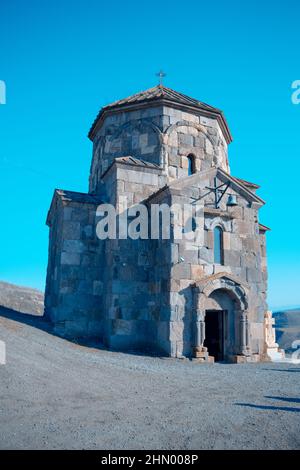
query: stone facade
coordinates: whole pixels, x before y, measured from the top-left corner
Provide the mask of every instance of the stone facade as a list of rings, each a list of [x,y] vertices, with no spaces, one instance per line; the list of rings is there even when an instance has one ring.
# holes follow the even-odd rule
[[[259,209],[265,203],[255,194],[258,186],[230,175],[227,147],[231,140],[227,124],[221,111],[166,88],[159,86],[102,108],[88,135],[93,142],[93,154],[89,182],[89,193],[84,194],[60,190],[55,191],[47,221],[50,228],[49,259],[47,276],[45,313],[59,334],[74,337],[85,336],[96,337],[109,347],[121,350],[141,349],[175,357],[196,357],[198,361],[211,361],[216,347],[220,350],[215,359],[239,362],[260,360],[265,356],[264,319],[266,312],[267,273],[265,232],[267,228],[259,223]],[[99,239],[96,234],[97,218],[96,212],[98,204],[107,203],[114,205],[120,218],[126,209],[124,200],[131,209],[142,202],[149,210],[157,204],[197,205],[198,238],[196,242],[177,237],[178,231],[184,231],[184,219],[171,218],[169,239]],[[215,227],[222,231],[222,262],[215,262]],[[217,205],[216,199],[226,187],[226,191]],[[189,158],[193,159],[193,175],[189,168]],[[212,332],[214,323],[218,332]]]

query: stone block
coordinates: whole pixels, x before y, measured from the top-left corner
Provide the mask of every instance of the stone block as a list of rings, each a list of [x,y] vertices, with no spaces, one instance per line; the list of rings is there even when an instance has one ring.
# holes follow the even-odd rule
[[[195,167],[197,172],[201,171],[202,165],[201,167],[201,162],[200,157],[199,157],[195,159]]]
[[[232,273],[232,268],[228,266],[220,265],[216,265],[216,264],[214,265],[213,274],[217,274],[223,272]]]
[[[199,251],[197,246],[193,246],[195,247],[192,249],[186,249],[184,246],[180,246],[180,257],[181,255],[184,259],[185,264],[186,263],[193,264],[198,264],[199,261],[198,252]]]
[[[214,262],[214,254],[212,249],[209,249],[205,247],[201,247],[199,250],[199,256],[200,260],[205,262],[212,263]]]
[[[180,321],[171,321],[170,324],[170,341],[182,341],[183,337],[184,323]]]
[[[214,265],[212,264],[210,265],[206,264],[201,265],[203,266],[204,273],[208,276],[213,274],[214,272]]]
[[[63,226],[62,233],[63,239],[74,240],[79,240],[81,235],[80,224],[79,222],[71,221],[64,221]]]
[[[223,232],[223,249],[225,250],[229,250],[231,249],[230,242],[231,234],[228,232]]]
[[[85,253],[81,255],[81,264],[83,268],[84,270],[85,268],[83,267],[91,266],[95,266],[96,262],[94,254],[90,253]]]
[[[80,280],[78,283],[77,292],[87,294],[92,294],[93,292],[92,283],[88,280]]]
[[[181,167],[185,169],[187,169],[189,166],[189,161],[187,157],[185,156],[181,156]]]
[[[240,267],[241,265],[241,253],[237,251],[224,249],[224,264],[232,267]]]
[[[181,289],[180,284],[180,280],[176,279],[178,280],[171,279],[170,282],[170,292],[179,292]]]
[[[112,321],[112,330],[114,335],[130,335],[132,332],[133,322],[129,320],[117,319],[113,320]]]
[[[171,276],[174,280],[179,279],[191,279],[191,273],[190,264],[185,263],[181,262],[173,266],[171,270]]]
[[[209,231],[205,231],[206,237],[206,247],[209,249],[213,249],[214,247],[214,234],[212,230],[207,230]],[[224,233],[223,236],[225,233],[224,231]]]
[[[206,138],[205,143],[205,150],[208,155],[213,155],[214,151],[213,145],[212,144],[208,138]]]
[[[71,220],[72,212],[73,211],[72,207],[64,207],[63,210],[63,217],[64,221],[69,221]]]
[[[236,219],[233,222],[233,228],[234,232],[239,234],[250,235],[253,231],[250,223],[244,220]]]
[[[178,262],[179,252],[179,248],[178,244],[172,243],[171,244],[171,262],[174,264]]]
[[[88,336],[91,337],[97,337],[98,340],[102,338],[103,332],[103,323],[100,321],[94,320],[92,321],[88,321],[87,330]]]
[[[88,329],[87,327],[88,323],[86,318],[77,318],[74,320],[68,321],[65,321],[65,335],[73,337],[86,337],[87,335]]]
[[[194,124],[199,124],[199,116],[197,115],[185,112],[182,112],[181,115],[181,120],[182,120],[193,123]]]
[[[178,179],[179,178],[183,178],[187,176],[188,176],[188,172],[187,169],[183,168],[180,168],[180,166],[177,170]]]
[[[98,296],[102,295],[103,291],[103,282],[101,281],[93,281],[93,294],[97,296]]]
[[[196,281],[202,279],[205,275],[204,267],[201,265],[197,264],[193,265],[192,263],[191,268],[191,278]]]
[[[79,222],[84,224],[89,222],[89,213],[88,209],[84,206],[79,209],[73,209],[72,214],[71,220],[75,222]]]
[[[80,265],[80,254],[76,253],[66,252],[62,252],[61,255],[61,264],[64,265],[72,265],[77,266],[75,265]]]
[[[258,254],[260,250],[259,238],[258,240],[258,238],[246,236],[246,238],[243,238],[243,242],[242,240],[243,246],[243,250],[248,251],[252,251]]]
[[[63,243],[63,249],[65,252],[76,253],[82,253],[87,250],[87,248],[85,244],[80,240],[64,240]]]
[[[61,269],[60,270],[61,274],[61,278],[65,280],[71,280],[69,279],[75,280],[84,279],[85,277],[85,270],[81,269],[81,267],[79,266],[65,265],[61,265]]]
[[[258,283],[262,281],[262,276],[261,272],[257,269],[253,268],[247,268],[247,281],[248,283],[255,282],[253,283]]]
[[[193,136],[191,135],[180,133],[178,133],[179,143],[180,145],[185,146],[189,146],[189,147],[193,146]]]
[[[169,341],[169,333],[170,329],[169,322],[167,321],[159,321],[157,327],[157,333],[159,342],[161,342],[161,340]]]
[[[204,149],[205,147],[205,136],[202,134],[197,135],[199,136],[194,137],[193,142],[194,146],[198,148]]]
[[[242,249],[242,240],[239,234],[231,234],[230,237],[230,249],[237,251],[241,251]]]
[[[89,224],[87,225],[85,225],[82,229],[82,234],[84,239],[88,239],[92,238],[96,235],[96,231],[93,225]]]
[[[231,216],[236,219],[242,219],[243,217],[243,208],[238,206],[234,206],[236,207],[228,207],[228,211]]]

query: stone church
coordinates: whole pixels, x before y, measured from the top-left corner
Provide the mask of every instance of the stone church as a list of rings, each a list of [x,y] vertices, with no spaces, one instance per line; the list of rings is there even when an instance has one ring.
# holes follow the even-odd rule
[[[49,254],[45,299],[45,314],[52,323],[56,333],[68,337],[96,337],[108,347],[118,350],[139,350],[175,357],[193,357],[201,361],[254,362],[264,359],[266,354],[265,329],[267,278],[266,251],[266,227],[259,222],[259,210],[265,203],[257,194],[258,185],[231,175],[228,158],[228,146],[232,139],[223,111],[159,84],[155,87],[103,107],[96,118],[88,135],[94,145],[87,194],[56,188],[46,222],[50,229]],[[104,203],[114,205],[118,214],[123,211],[125,198],[129,207],[144,203],[148,208],[155,204],[198,204],[202,210],[198,219],[199,236],[196,244],[174,236],[176,225],[185,223],[180,219],[171,219],[170,238],[146,239],[99,239],[96,232],[98,206]]]

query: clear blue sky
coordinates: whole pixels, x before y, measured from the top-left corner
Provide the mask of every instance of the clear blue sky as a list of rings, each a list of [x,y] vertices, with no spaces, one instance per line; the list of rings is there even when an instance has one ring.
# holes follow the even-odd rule
[[[167,72],[166,85],[224,110],[234,138],[229,150],[232,174],[260,184],[260,194],[268,203],[261,211],[260,221],[273,229],[268,235],[269,285],[269,300],[271,307],[300,304],[300,278],[299,221],[300,193],[299,189],[300,153],[299,125],[300,121],[300,107],[291,103],[291,83],[300,78],[299,55],[299,28],[300,4],[298,0],[275,1],[193,0],[188,2],[154,0],[150,1],[50,0],[40,1],[2,0],[0,6],[0,78],[7,84],[7,105],[0,105],[0,176],[1,186],[0,279],[24,285],[44,288],[47,261],[48,231],[45,222],[54,187],[86,192],[92,146],[87,137],[88,130],[100,107],[107,103],[155,85],[157,81],[155,74],[161,67]]]

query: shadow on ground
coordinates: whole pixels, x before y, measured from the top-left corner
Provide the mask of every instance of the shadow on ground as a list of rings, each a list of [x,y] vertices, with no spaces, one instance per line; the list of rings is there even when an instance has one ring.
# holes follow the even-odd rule
[[[274,368],[270,369],[264,369],[262,370],[271,371],[280,372],[295,373],[300,372],[300,368],[286,369],[277,369]]]
[[[286,411],[295,413],[299,413],[300,412],[300,408],[284,406],[268,405],[259,405],[248,403],[235,403],[236,406],[240,406],[245,407],[258,409],[263,410],[282,411]],[[300,399],[295,397],[290,397],[270,396],[266,396],[263,398],[271,399],[277,401],[282,401],[290,403],[300,403]]]

